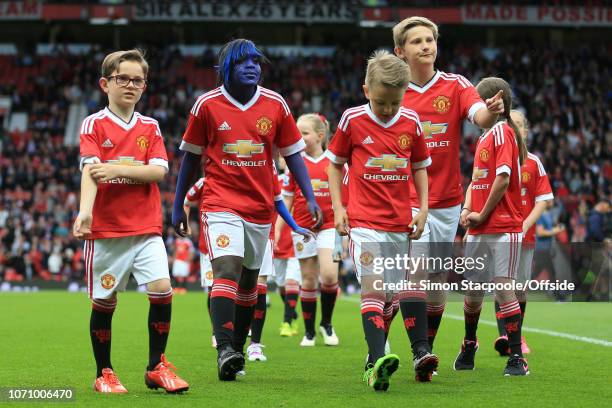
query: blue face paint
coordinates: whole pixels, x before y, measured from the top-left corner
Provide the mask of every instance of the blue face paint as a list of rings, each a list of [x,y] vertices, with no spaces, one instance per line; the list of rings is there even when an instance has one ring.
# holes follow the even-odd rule
[[[261,75],[261,69],[258,56],[248,55],[237,61],[233,67],[230,84],[241,86],[256,86],[259,82]]]
[[[239,39],[228,43],[221,53],[219,63],[219,72],[223,83],[227,87],[254,86],[259,82],[261,75],[261,68],[259,62],[264,57],[251,40]]]

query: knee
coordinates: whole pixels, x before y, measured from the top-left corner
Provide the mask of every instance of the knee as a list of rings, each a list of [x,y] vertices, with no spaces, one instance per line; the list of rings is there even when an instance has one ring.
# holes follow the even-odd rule
[[[168,279],[161,279],[148,283],[147,286],[147,291],[149,292],[164,293],[169,291],[172,289],[170,280]]]
[[[242,260],[238,257],[233,257],[225,256],[220,258],[214,259],[212,262],[213,271],[213,275],[215,279],[227,279],[236,282],[240,279],[242,268]]]

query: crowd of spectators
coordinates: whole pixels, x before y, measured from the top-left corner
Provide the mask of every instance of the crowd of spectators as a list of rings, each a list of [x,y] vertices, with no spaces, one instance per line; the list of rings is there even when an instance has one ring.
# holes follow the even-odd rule
[[[72,55],[60,51],[55,55],[42,57],[20,55],[3,58],[0,63],[18,66],[43,66],[42,73],[28,79],[24,85],[15,85],[10,78],[0,78],[0,94],[12,98],[12,110],[28,113],[28,127],[10,132],[0,129],[0,280],[18,280],[36,277],[59,280],[79,280],[84,275],[81,244],[71,236],[71,227],[78,210],[78,193],[80,182],[78,146],[66,146],[63,142],[69,107],[72,103],[83,102],[91,114],[105,105],[105,96],[97,86],[103,50],[95,48],[87,55]],[[610,46],[603,44],[574,48],[532,47],[527,44],[504,47],[496,50],[484,50],[476,47],[445,49],[439,57],[438,67],[445,71],[462,74],[475,83],[482,77],[492,75],[503,77],[512,85],[517,106],[525,111],[531,124],[528,147],[541,158],[549,174],[556,198],[554,212],[555,221],[567,227],[559,240],[583,242],[588,233],[589,218],[597,202],[609,199],[612,168],[610,153],[611,123],[609,65]],[[305,112],[320,112],[328,118],[333,130],[344,109],[365,102],[362,91],[365,63],[369,50],[341,49],[332,57],[273,56],[263,70],[263,85],[284,95],[295,116]],[[214,56],[209,51],[193,62],[199,70],[184,70],[188,57],[182,56],[176,48],[146,49],[151,67],[147,90],[136,110],[158,120],[164,135],[170,162],[170,173],[161,184],[166,238],[170,257],[173,253],[173,234],[170,218],[176,176],[180,160],[178,148],[189,110],[196,97],[215,83],[198,88],[189,73],[213,70]],[[470,174],[477,130],[466,125],[461,151],[461,163],[466,185]]]

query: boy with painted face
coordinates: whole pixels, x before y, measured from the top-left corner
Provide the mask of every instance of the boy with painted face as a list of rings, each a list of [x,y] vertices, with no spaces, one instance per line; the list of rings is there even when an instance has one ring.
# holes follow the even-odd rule
[[[186,234],[186,219],[182,206],[185,195],[195,176],[198,164],[203,162],[205,179],[200,207],[204,235],[213,269],[213,283],[211,293],[211,312],[218,353],[218,374],[220,380],[234,380],[236,375],[244,366],[243,350],[257,297],[257,278],[272,222],[275,216],[273,200],[273,147],[275,146],[286,161],[308,202],[308,206],[317,226],[322,223],[322,214],[315,200],[308,174],[300,154],[304,147],[304,143],[287,104],[280,95],[258,85],[261,77],[261,61],[266,59],[250,40],[238,39],[226,44],[219,53],[219,82],[223,85],[198,97],[192,109],[180,149],[185,152],[179,173],[173,211],[173,224],[180,235]],[[283,215],[283,209],[277,207],[279,214]]]

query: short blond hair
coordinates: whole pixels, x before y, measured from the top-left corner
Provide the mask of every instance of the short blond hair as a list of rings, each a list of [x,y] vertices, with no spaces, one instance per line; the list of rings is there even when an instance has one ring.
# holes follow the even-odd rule
[[[410,70],[408,65],[401,59],[385,50],[376,50],[368,60],[365,80],[365,84],[370,88],[376,85],[382,85],[397,88],[406,88],[410,81]]]
[[[403,20],[394,26],[392,30],[393,34],[394,43],[396,47],[403,47],[406,40],[407,33],[411,28],[419,26],[423,26],[429,28],[432,32],[435,40],[437,41],[439,36],[438,27],[435,23],[427,18],[419,16],[412,16]]]
[[[132,49],[130,50],[126,50],[118,51],[108,54],[104,59],[102,63],[101,73],[103,77],[108,77],[119,68],[120,64],[125,61],[133,61],[139,63],[142,68],[146,80],[148,74],[149,66],[145,58],[144,52],[139,49]]]

